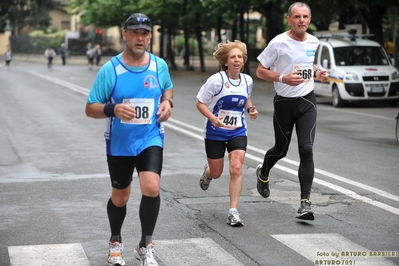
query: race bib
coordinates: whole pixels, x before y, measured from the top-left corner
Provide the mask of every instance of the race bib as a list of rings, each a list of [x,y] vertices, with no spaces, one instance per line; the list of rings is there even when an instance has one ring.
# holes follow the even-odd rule
[[[310,80],[313,76],[314,75],[313,70],[313,64],[309,63],[310,64],[302,64],[294,65],[293,68],[293,72],[298,72],[300,76],[301,75],[303,79],[308,80]]]
[[[224,129],[232,130],[237,128],[242,127],[242,121],[241,117],[243,112],[226,110],[221,109],[220,111],[219,109],[218,117],[226,126]]]
[[[136,113],[136,117],[132,119],[127,121],[122,121],[121,119],[121,123],[128,124],[152,124],[152,119],[151,119],[153,115],[155,107],[154,106],[154,99],[148,98],[134,98],[130,99],[123,99],[122,103],[127,104],[135,108]]]

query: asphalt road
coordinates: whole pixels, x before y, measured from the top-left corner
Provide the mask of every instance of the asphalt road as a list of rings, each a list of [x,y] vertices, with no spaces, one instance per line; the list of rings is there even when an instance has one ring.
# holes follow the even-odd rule
[[[156,253],[161,266],[200,265],[262,265],[363,265],[399,265],[399,183],[399,146],[395,138],[395,121],[399,108],[383,103],[354,104],[340,109],[333,108],[329,99],[318,98],[318,120],[314,150],[316,170],[312,198],[316,219],[312,222],[304,222],[294,218],[299,202],[299,186],[297,177],[298,157],[296,137],[292,140],[289,152],[271,171],[271,197],[265,200],[256,193],[255,166],[261,162],[265,151],[273,145],[272,106],[273,84],[255,79],[253,101],[260,113],[257,120],[249,122],[249,143],[244,168],[244,183],[239,211],[245,223],[245,227],[233,228],[226,225],[228,206],[228,169],[205,193],[199,188],[198,181],[206,160],[201,132],[204,119],[196,109],[195,98],[200,86],[216,70],[213,66],[206,72],[180,70],[171,72],[175,91],[175,101],[172,118],[166,123],[166,141],[162,176],[161,209],[154,236]],[[86,118],[84,112],[86,97],[98,68],[91,71],[84,65],[55,65],[49,71],[44,64],[13,62],[10,69],[0,68],[0,265],[106,265],[109,231],[106,208],[110,187],[105,157],[105,147],[103,137],[105,121]],[[128,214],[122,231],[127,265],[140,265],[133,257],[133,249],[140,237],[140,226],[138,218],[139,189],[135,173],[131,200],[128,205]]]

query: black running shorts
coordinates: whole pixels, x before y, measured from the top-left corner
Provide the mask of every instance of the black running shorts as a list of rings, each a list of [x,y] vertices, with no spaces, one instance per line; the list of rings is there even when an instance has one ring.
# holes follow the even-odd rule
[[[132,180],[134,169],[135,167],[138,173],[144,171],[150,171],[161,175],[161,172],[163,160],[163,149],[158,146],[151,146],[146,149],[136,156],[113,156],[107,155],[108,166],[112,187],[119,189],[123,189],[129,186]]]

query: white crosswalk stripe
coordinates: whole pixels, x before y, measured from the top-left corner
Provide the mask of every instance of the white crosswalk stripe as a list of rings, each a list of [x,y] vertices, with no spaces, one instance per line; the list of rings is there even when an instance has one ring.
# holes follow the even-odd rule
[[[9,254],[10,258],[11,266],[40,266],[38,265],[45,266],[55,265],[70,266],[90,266],[90,263],[81,245],[77,243],[70,244],[42,245],[14,246],[8,247]]]
[[[386,266],[392,266],[397,265],[385,258],[388,257],[398,257],[398,251],[371,251],[356,243],[338,234],[286,234],[270,235],[274,238],[310,261],[316,265],[356,265],[369,266],[373,265]],[[195,266],[209,265],[228,266],[245,266],[210,238],[190,238],[192,239],[156,240],[155,252],[156,256],[162,261],[162,265],[171,266],[182,266],[186,265]],[[89,266],[91,265],[80,243],[73,243],[71,244],[41,245],[15,246],[10,246],[8,249],[10,258],[11,266],[50,266],[54,265],[71,266]]]
[[[245,266],[236,259],[210,238],[191,238],[193,239],[169,240],[157,240],[156,245],[156,254],[162,261],[165,265],[184,266],[182,265],[199,266],[208,265],[229,266],[233,265],[238,266]],[[173,256],[169,255],[173,253]]]

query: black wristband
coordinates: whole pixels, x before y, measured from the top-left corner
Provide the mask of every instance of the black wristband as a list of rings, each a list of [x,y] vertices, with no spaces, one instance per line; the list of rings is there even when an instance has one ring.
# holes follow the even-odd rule
[[[247,107],[247,111],[249,114],[252,109],[254,107],[252,106],[248,108]]]
[[[314,77],[317,77],[317,71],[318,71],[320,70],[315,70],[314,73]]]
[[[105,104],[104,107],[103,111],[105,115],[105,116],[110,117],[115,117],[115,108],[116,104],[112,103],[107,103],[109,104]]]

